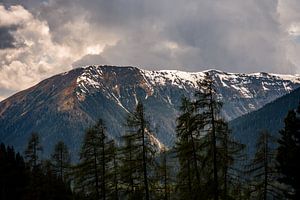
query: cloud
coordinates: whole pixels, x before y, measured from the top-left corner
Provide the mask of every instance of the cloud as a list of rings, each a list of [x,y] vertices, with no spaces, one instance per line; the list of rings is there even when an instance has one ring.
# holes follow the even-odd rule
[[[95,64],[132,65],[148,69],[177,69],[191,71],[198,71],[211,68],[234,72],[252,72],[261,71],[281,73],[289,73],[300,72],[300,16],[299,12],[300,4],[297,0],[253,0],[249,1],[231,0],[185,0],[155,0],[151,1],[141,0],[84,0],[39,0],[9,1],[4,0],[0,6],[0,38],[6,38],[0,42],[0,95],[3,90],[17,91],[26,88],[51,75],[83,65]]]
[[[16,48],[15,41],[14,37],[12,36],[12,32],[16,30],[16,27],[12,26],[8,27],[0,27],[0,49],[15,48]]]
[[[16,91],[7,89],[0,88],[0,101],[4,100],[5,98],[13,93],[17,92]]]
[[[80,59],[76,61],[73,63],[72,64],[73,68],[76,68],[89,65],[102,65],[109,64],[107,65],[111,64],[100,55],[90,54],[88,54],[86,55]]]
[[[112,45],[107,45],[99,55],[111,64],[132,65],[142,66],[149,69],[166,68],[173,68],[197,71],[209,68],[217,68],[224,70],[238,72],[268,71],[284,73],[292,73],[296,70],[293,64],[286,55],[286,43],[281,41],[285,33],[281,28],[277,6],[277,2],[272,0],[252,1],[227,0],[225,4],[223,1],[182,1],[178,0],[144,1],[131,0],[127,1],[117,0],[113,1],[86,1],[80,6],[81,12],[90,11],[87,22],[103,28],[105,32],[115,33],[117,42]]]
[[[300,73],[300,68],[299,70],[300,63],[300,59],[299,55],[300,51],[300,15],[299,11],[300,9],[300,5],[298,1],[296,0],[279,0],[278,7],[278,12],[281,13],[279,20],[283,30],[286,33],[282,39],[285,45],[286,49],[285,54],[288,59],[296,66],[298,67],[297,69],[297,73]]]
[[[49,28],[46,21],[41,21],[36,18],[27,10],[21,6],[12,6],[7,9],[3,6],[0,6],[0,30],[6,31],[7,45],[12,48],[6,49],[0,49],[0,88],[3,90],[17,91],[26,88],[47,77],[52,74],[58,73],[62,70],[70,69],[70,63],[74,60],[73,53],[69,48],[53,42],[50,35]],[[14,27],[14,31],[10,31],[8,27]],[[16,48],[15,44],[23,44]]]

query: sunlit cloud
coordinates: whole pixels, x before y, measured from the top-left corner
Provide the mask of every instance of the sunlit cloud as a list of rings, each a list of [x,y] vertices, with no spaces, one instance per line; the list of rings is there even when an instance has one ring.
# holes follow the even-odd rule
[[[189,71],[199,71],[210,68],[215,68],[226,71],[237,72],[246,72],[267,71],[279,73],[299,73],[300,60],[299,56],[300,50],[299,38],[300,34],[300,3],[296,0],[271,0],[251,1],[229,0],[225,1],[197,0],[155,0],[151,1],[141,0],[118,0],[112,1],[100,0],[87,0],[83,1],[75,0],[30,0],[22,1],[13,0],[5,1],[0,7],[0,98],[4,98],[17,91],[27,88],[52,75],[84,65],[95,64],[128,65],[139,66],[146,69],[177,69]]]

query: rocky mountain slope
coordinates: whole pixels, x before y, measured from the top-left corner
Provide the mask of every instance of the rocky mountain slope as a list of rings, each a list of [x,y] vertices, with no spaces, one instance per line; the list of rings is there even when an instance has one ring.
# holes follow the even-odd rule
[[[232,132],[236,139],[247,145],[249,149],[248,152],[254,154],[256,140],[259,136],[259,132],[263,130],[268,130],[275,138],[279,138],[279,130],[284,127],[284,120],[289,110],[297,109],[299,105],[300,99],[300,87],[291,92],[281,97],[269,103],[258,110],[242,116],[231,121],[230,125]]]
[[[174,141],[175,135],[174,131],[175,121],[182,96],[193,97],[194,92],[197,88],[197,81],[202,79],[205,73],[211,74],[214,80],[219,97],[224,103],[222,114],[229,120],[260,108],[266,104],[292,91],[300,86],[300,76],[268,74],[267,73],[245,74],[229,73],[213,70],[192,73],[173,70],[149,71],[133,67],[97,66],[88,66],[57,75],[43,81],[35,86],[14,95],[0,103],[0,141],[16,146],[19,151],[23,149],[31,132],[40,132],[46,155],[49,153],[54,144],[59,140],[63,140],[71,147],[72,151],[77,152],[80,146],[84,130],[96,120],[101,117],[106,123],[110,137],[118,140],[125,130],[124,125],[126,115],[133,110],[139,98],[144,103],[148,117],[152,124],[152,131],[156,133],[156,137],[162,144],[171,145]]]

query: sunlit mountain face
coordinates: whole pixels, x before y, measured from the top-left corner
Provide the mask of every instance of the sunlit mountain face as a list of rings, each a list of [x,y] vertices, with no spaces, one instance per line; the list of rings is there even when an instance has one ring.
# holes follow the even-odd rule
[[[222,114],[225,119],[231,120],[249,112],[256,110],[268,103],[292,91],[300,86],[300,77],[296,75],[285,75],[262,73],[245,74],[224,72],[216,70],[209,70],[198,72],[188,72],[173,70],[150,71],[134,67],[100,66],[88,66],[79,68],[51,77],[28,89],[20,92],[8,98],[0,103],[0,140],[13,145],[18,149],[23,150],[29,136],[33,132],[38,132],[41,136],[45,155],[49,154],[54,144],[59,140],[63,140],[70,146],[73,153],[78,152],[84,131],[98,119],[102,118],[105,122],[110,137],[118,141],[126,129],[124,125],[127,114],[133,110],[140,99],[144,104],[148,118],[152,125],[151,131],[158,146],[164,145],[169,146],[174,145],[176,120],[179,113],[179,107],[183,96],[193,98],[195,91],[199,89],[197,84],[207,73],[212,76],[219,100],[223,102]]]

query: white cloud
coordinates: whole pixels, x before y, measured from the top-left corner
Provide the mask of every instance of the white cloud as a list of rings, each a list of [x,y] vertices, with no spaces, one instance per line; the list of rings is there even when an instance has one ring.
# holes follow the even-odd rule
[[[300,36],[300,21],[299,23],[295,23],[290,25],[288,29],[289,36],[290,35],[296,37]]]
[[[21,6],[12,6],[7,9],[4,6],[0,5],[0,27],[17,26],[16,30],[10,33],[15,39],[14,43],[23,44],[16,48],[0,49],[0,89],[4,89],[14,91],[25,89],[50,76],[63,71],[69,70],[73,67],[71,65],[74,61],[88,53],[100,53],[102,48],[105,47],[98,44],[90,43],[82,41],[80,45],[79,39],[86,37],[91,25],[83,21],[79,21],[74,24],[67,23],[62,25],[67,34],[61,37],[65,38],[63,42],[55,42],[49,28],[48,22],[45,20],[39,19],[23,7]]]
[[[285,47],[285,55],[290,62],[297,66],[296,68],[296,72],[300,74],[300,59],[299,55],[300,51],[300,11],[299,13],[300,8],[300,4],[298,0],[279,0],[277,9],[280,17],[279,18],[279,22],[283,33],[284,33],[281,39],[281,42],[284,43]]]
[[[29,20],[31,20],[32,16],[30,13],[21,6],[12,6],[7,9],[3,6],[0,5],[0,17],[1,15],[0,22],[0,26],[4,26],[17,25],[21,24]]]
[[[251,1],[229,0],[185,0],[155,0],[151,1],[141,0],[116,0],[112,1],[102,0],[47,0],[26,0],[26,9],[21,6],[0,6],[0,27],[14,27],[5,33],[5,38],[10,38],[10,33],[14,39],[14,45],[4,43],[5,47],[15,46],[16,48],[0,49],[0,96],[8,95],[8,91],[16,91],[24,89],[53,74],[71,69],[72,65],[76,66],[90,64],[104,64],[133,65],[151,69],[176,69],[195,71],[211,68],[235,72],[243,72],[268,71],[280,73],[290,73],[299,72],[300,60],[300,4],[298,0],[255,0]],[[1,88],[6,90],[6,94],[1,94]]]
[[[41,21],[37,19],[28,11],[21,6],[12,6],[8,9],[4,8],[4,6],[0,6],[0,19],[5,19],[0,24],[5,26],[14,25],[18,27],[12,34],[17,43],[22,44],[19,48],[4,49],[0,50],[0,57],[1,63],[0,72],[1,76],[0,83],[0,89],[21,90],[33,85],[38,81],[62,70],[66,70],[70,68],[70,64],[74,58],[72,52],[69,48],[52,42],[50,33],[49,32],[49,28],[46,21]]]

